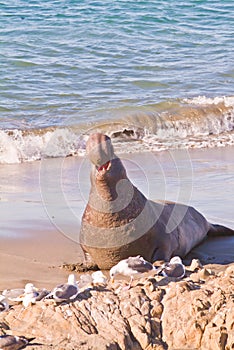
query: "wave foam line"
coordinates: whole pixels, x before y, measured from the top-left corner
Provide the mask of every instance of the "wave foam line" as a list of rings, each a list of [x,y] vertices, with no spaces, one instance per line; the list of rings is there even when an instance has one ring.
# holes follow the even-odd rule
[[[28,130],[20,130],[16,129],[12,130],[0,130],[0,163],[5,164],[19,163],[39,160],[44,157],[65,157],[84,153],[85,145],[85,141],[82,137],[78,137],[78,135],[68,128],[48,128],[50,129]]]
[[[170,149],[185,148],[218,147],[229,145],[234,145],[234,98],[222,98],[210,99],[203,97],[198,97],[193,99],[184,101],[167,107],[165,111],[149,110],[142,110],[120,118],[114,121],[110,120],[100,121],[86,127],[80,125],[65,127],[49,127],[44,129],[24,130],[15,129],[9,130],[0,130],[0,163],[18,163],[39,160],[44,157],[64,157],[76,155],[84,156],[86,141],[89,133],[98,131],[106,133],[113,138],[113,142],[117,152],[125,153],[128,152],[138,152],[143,150],[158,151]]]

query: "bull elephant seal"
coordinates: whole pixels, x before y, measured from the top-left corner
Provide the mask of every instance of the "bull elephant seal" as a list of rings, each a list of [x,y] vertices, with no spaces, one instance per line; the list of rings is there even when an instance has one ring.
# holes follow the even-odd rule
[[[120,261],[130,256],[141,255],[145,259],[152,262],[159,260],[169,261],[174,256],[184,257],[192,248],[198,244],[209,234],[217,235],[221,234],[234,235],[234,231],[223,226],[210,224],[201,214],[192,207],[172,202],[162,201],[155,202],[147,199],[131,182],[128,178],[124,167],[120,159],[115,155],[111,140],[108,136],[100,133],[95,133],[90,135],[86,148],[92,166],[91,173],[91,188],[88,203],[83,214],[80,235],[80,242],[86,258],[97,264],[100,269],[109,269]]]

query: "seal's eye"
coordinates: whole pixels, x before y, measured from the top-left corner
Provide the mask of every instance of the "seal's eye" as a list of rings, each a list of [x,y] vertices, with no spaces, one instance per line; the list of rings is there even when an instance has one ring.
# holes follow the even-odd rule
[[[111,164],[109,160],[108,162],[107,162],[96,169],[99,171],[107,171],[110,167]]]

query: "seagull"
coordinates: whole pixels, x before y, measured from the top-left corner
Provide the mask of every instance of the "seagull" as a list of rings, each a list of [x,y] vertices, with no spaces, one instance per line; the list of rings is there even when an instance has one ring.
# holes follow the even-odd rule
[[[77,296],[79,292],[79,289],[77,285],[75,276],[74,274],[70,274],[68,277],[68,282],[64,284],[59,285],[52,290],[44,299],[48,299],[52,298],[53,299],[57,302],[62,302],[67,301],[65,302],[74,301]]]
[[[32,283],[27,283],[25,286],[24,290],[24,294],[22,296],[22,301],[23,305],[25,308],[32,304],[34,304],[36,303],[36,299],[39,295],[39,293],[35,287]]]
[[[7,300],[6,300],[5,296],[1,295],[0,296],[0,312],[7,311],[9,309],[9,305]]]
[[[156,270],[157,274],[161,274],[165,277],[181,278],[184,277],[185,273],[185,268],[180,257],[178,256],[174,256],[169,262],[165,263],[160,267],[157,269]]]
[[[24,307],[26,307],[36,302],[38,297],[41,294],[37,291],[39,290],[31,283],[27,283],[24,289],[20,289],[4,290],[3,293],[6,299],[15,302],[22,302]]]
[[[134,276],[138,276],[142,274],[143,273],[147,273],[153,271],[157,270],[156,269],[152,264],[139,255],[138,256],[132,257],[122,260],[110,269],[110,274],[111,280],[113,283],[115,275],[120,275],[129,276],[130,278],[130,282],[128,287],[126,288],[128,289],[130,288],[133,280]]]
[[[28,338],[21,336],[20,337],[11,335],[3,335],[1,336],[0,337],[0,350],[17,350],[22,349],[30,343],[28,342],[30,342],[36,338]]]
[[[79,290],[83,290],[82,291],[91,287],[92,285],[92,276],[89,274],[83,274],[79,276],[79,281],[77,283]]]
[[[100,285],[105,286],[107,281],[107,277],[102,273],[102,271],[98,270],[100,271],[97,271],[93,272],[91,276],[92,278],[92,284],[95,285]]]
[[[18,289],[5,289],[2,293],[3,296],[8,300],[12,302],[16,302],[20,300],[17,299],[24,294],[24,289],[22,288]]]

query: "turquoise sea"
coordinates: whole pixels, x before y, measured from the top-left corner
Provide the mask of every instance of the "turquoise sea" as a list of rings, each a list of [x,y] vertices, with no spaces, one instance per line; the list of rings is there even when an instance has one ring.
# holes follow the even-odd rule
[[[87,133],[95,129],[107,132],[111,136],[128,142],[128,149],[139,152],[140,148],[158,150],[176,148],[225,146],[234,143],[234,66],[233,62],[234,52],[233,34],[234,30],[234,9],[232,0],[150,1],[102,1],[50,0],[46,1],[32,0],[0,0],[0,163],[13,163],[37,160],[44,156],[56,157],[83,153]],[[52,142],[55,147],[48,147]]]

